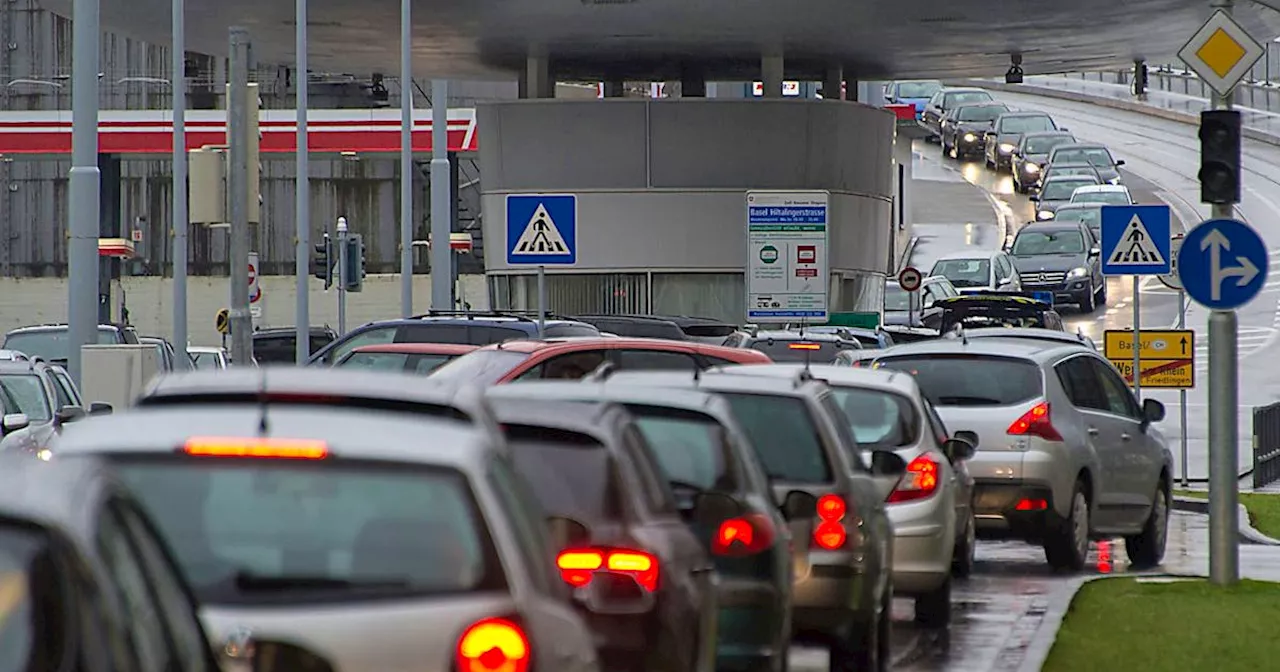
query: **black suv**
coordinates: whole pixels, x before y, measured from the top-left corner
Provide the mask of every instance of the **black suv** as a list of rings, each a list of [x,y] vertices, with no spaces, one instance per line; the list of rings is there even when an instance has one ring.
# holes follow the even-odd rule
[[[296,326],[257,329],[253,334],[253,355],[257,363],[262,364],[276,363],[293,365],[296,361],[296,349],[297,343]],[[309,353],[313,355],[339,338],[338,334],[328,326],[318,327],[312,326],[309,332]]]
[[[644,338],[656,338],[691,341],[715,345],[720,345],[738,329],[737,325],[712,318],[684,316],[620,314],[616,315],[575,315],[573,319],[593,325],[602,331],[614,334],[621,337]]]
[[[1024,290],[1053,292],[1055,303],[1077,304],[1082,313],[1090,313],[1107,301],[1107,287],[1101,264],[1100,243],[1087,225],[1081,222],[1048,222],[1029,224],[1020,230],[1009,249]]]

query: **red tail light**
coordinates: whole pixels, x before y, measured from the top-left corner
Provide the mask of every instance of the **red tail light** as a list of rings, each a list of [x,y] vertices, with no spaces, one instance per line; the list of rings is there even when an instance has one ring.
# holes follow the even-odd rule
[[[817,511],[819,522],[813,533],[813,545],[826,550],[836,550],[844,546],[847,539],[847,532],[842,522],[847,513],[847,503],[840,495],[828,494],[819,498],[817,504]]]
[[[522,628],[513,621],[497,618],[492,618],[479,621],[467,628],[459,639],[457,646],[457,672],[527,672],[532,658],[528,638]]]
[[[772,521],[763,514],[754,513],[724,521],[720,526],[712,542],[712,553],[716,555],[735,557],[755,554],[772,547],[777,535]]]
[[[899,503],[920,500],[932,496],[937,490],[939,483],[940,460],[929,452],[916,457],[907,465],[906,470],[896,486],[887,499],[888,503]]]
[[[1062,436],[1051,423],[1050,414],[1050,404],[1046,401],[1036,405],[1011,424],[1007,430],[1007,434],[1021,436],[1034,436],[1053,441],[1063,441]]]
[[[638,550],[615,548],[569,549],[561,552],[557,557],[557,566],[561,573],[562,579],[571,586],[580,587],[589,584],[597,570],[630,575],[642,586],[650,591],[657,591],[659,572],[659,563],[657,558],[649,553]]]

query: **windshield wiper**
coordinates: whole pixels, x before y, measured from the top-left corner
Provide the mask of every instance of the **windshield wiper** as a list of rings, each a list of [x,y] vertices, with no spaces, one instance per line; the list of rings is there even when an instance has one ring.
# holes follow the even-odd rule
[[[376,589],[400,589],[409,587],[409,582],[405,580],[355,580],[341,579],[320,575],[261,575],[241,571],[234,576],[234,581],[237,588],[244,591],[281,591],[298,589],[347,590]]]

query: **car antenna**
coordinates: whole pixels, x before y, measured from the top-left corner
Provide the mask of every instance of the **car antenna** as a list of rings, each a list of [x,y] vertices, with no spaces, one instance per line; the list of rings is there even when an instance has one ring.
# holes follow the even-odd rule
[[[269,433],[268,412],[267,371],[265,367],[260,370],[260,378],[258,394],[259,412],[260,413],[258,427],[259,436],[265,437]]]
[[[804,370],[806,375],[811,375],[810,367],[811,363],[811,349],[805,348]],[[800,337],[803,342],[804,337],[807,318],[802,318],[799,331]]]

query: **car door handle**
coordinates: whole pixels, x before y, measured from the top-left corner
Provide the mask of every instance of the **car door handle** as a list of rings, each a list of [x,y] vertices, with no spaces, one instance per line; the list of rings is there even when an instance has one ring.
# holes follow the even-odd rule
[[[1087,427],[1087,433],[1091,436],[1099,436],[1099,430],[1094,427]]]

